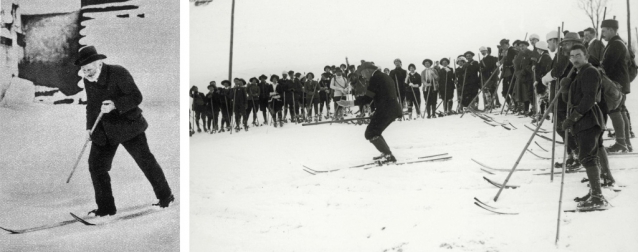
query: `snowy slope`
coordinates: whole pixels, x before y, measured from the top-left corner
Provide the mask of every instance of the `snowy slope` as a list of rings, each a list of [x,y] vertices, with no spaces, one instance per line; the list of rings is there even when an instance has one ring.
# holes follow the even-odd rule
[[[614,209],[605,212],[568,214],[562,216],[560,244],[554,245],[560,184],[560,176],[556,176],[552,184],[548,175],[533,175],[544,171],[522,171],[514,173],[509,183],[522,187],[504,190],[496,205],[521,212],[515,216],[494,215],[473,205],[473,196],[487,201],[495,196],[498,189],[482,180],[484,175],[502,184],[508,173],[502,172],[492,175],[482,172],[472,158],[498,168],[511,169],[532,132],[523,127],[530,120],[510,115],[494,116],[499,121],[509,121],[519,129],[509,131],[483,123],[481,119],[468,115],[392,123],[383,135],[399,160],[413,157],[447,152],[454,157],[451,161],[376,168],[367,170],[352,169],[312,176],[302,170],[302,163],[318,170],[325,170],[368,162],[378,153],[363,135],[366,126],[338,125],[301,126],[287,123],[283,128],[262,127],[231,134],[196,134],[190,139],[191,187],[191,250],[196,251],[638,251],[638,218],[635,213],[638,209],[638,170],[614,170],[618,183],[628,186],[618,195],[608,194]],[[586,184],[579,183],[586,173],[566,175],[563,208],[575,208],[574,197],[583,196],[588,190]],[[525,153],[519,169],[550,168],[550,162]],[[612,168],[638,168],[638,157],[611,157]],[[551,142],[536,137],[540,146],[551,151]],[[532,142],[530,149],[542,156],[551,157]],[[629,111],[638,111],[638,102],[630,96]],[[563,148],[559,144],[556,149],[557,161],[562,159]],[[542,128],[552,129],[549,123]]]
[[[19,229],[71,219],[69,212],[74,212],[82,216],[95,207],[92,184],[88,171],[88,147],[70,184],[64,183],[84,143],[85,107],[76,105],[60,105],[56,106],[37,104],[18,108],[0,108],[0,138],[2,142],[0,166],[0,227]],[[54,229],[20,235],[10,235],[0,231],[0,251],[174,251],[179,249],[179,204],[162,211],[143,217],[99,227],[87,227],[80,224],[74,224]],[[174,195],[179,196],[179,152],[178,115],[175,104],[165,104],[161,106],[147,106],[143,103],[142,108],[150,126],[146,133],[149,140],[149,145],[165,173]],[[124,149],[120,148],[114,160],[111,175],[116,206],[121,209],[132,206],[156,203],[152,188],[133,160]]]

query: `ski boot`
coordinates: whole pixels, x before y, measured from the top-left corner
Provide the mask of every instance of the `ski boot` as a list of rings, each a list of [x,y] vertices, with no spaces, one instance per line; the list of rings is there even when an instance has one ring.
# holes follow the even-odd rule
[[[285,122],[281,121],[280,122],[280,127],[283,127],[284,124],[283,123]]]
[[[614,145],[605,148],[608,153],[627,153],[628,151],[628,147],[624,145],[620,144],[616,142]]]
[[[608,201],[606,200],[602,194],[598,195],[590,195],[586,200],[582,201],[577,204],[577,208],[580,210],[586,210],[603,209],[607,209],[609,205]]]
[[[247,124],[244,124],[244,130],[247,131],[248,131],[249,127]]]
[[[222,133],[225,132],[224,128],[221,128],[218,132],[218,133]]]
[[[635,138],[635,135],[633,131],[630,131],[630,138]]]
[[[573,163],[571,165],[569,164],[566,166],[567,168],[566,172],[569,173],[575,172],[579,170],[580,170],[581,166],[579,159],[574,159]]]
[[[388,164],[393,163],[395,163],[397,161],[395,157],[391,154],[385,154],[382,158],[377,160],[377,164],[380,165]]]
[[[197,130],[198,133],[201,133],[202,131],[199,127]]]
[[[240,127],[238,126],[235,127],[235,132],[239,132],[240,131]]]
[[[159,200],[159,202],[155,204],[152,205],[155,206],[159,206],[161,208],[165,208],[169,206],[171,202],[173,202],[175,199],[173,195],[171,195],[167,197]]]
[[[87,215],[93,214],[97,217],[101,217],[115,215],[117,211],[117,210],[114,205],[113,208],[109,209],[96,209],[89,212],[88,213]]]
[[[573,164],[574,162],[574,158],[572,157],[568,157],[568,159],[566,161],[566,166],[569,166]],[[555,162],[555,168],[561,168],[563,167],[563,163],[559,162]]]
[[[591,194],[591,189],[585,196],[579,197],[574,198],[574,201],[579,203],[587,201],[590,198]]]

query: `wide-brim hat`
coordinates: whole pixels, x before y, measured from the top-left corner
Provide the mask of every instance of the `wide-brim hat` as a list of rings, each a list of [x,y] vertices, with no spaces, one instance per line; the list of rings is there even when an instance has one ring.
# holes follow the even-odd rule
[[[228,80],[224,80],[220,83],[223,85],[227,85],[230,86],[231,84],[232,83]]]
[[[278,81],[280,78],[278,75],[274,74],[272,76],[271,74],[270,80],[271,82],[273,78],[276,78]]]
[[[549,50],[548,47],[548,43],[544,41],[540,41],[536,43],[536,47],[537,49],[541,49],[546,51]]]
[[[472,52],[472,51],[468,51],[464,53],[463,56],[468,55],[466,54],[471,54],[473,58],[474,55],[475,57],[475,53]]]
[[[259,80],[255,77],[253,77],[249,79],[249,82],[252,82],[254,80],[258,82]]]
[[[443,59],[439,60],[440,64],[444,63],[442,62],[445,61],[449,64],[450,63],[449,59],[445,58],[441,58]]]
[[[425,67],[425,63],[428,62],[431,64],[429,65],[433,65],[433,64],[432,60],[428,59],[424,59],[422,62],[422,66],[423,64]]]
[[[499,44],[501,45],[505,44],[509,44],[509,40],[507,39],[502,39]]]
[[[307,76],[312,75],[312,79],[313,78],[315,77],[314,73],[310,72],[305,75]]]
[[[565,36],[563,40],[558,44],[561,45],[567,42],[571,42],[582,43],[582,40],[578,34],[579,33],[572,32],[568,32]]]
[[[373,70],[377,70],[379,68],[373,64],[375,63],[369,62],[367,62],[363,60],[361,60],[361,64],[358,68],[355,73],[359,75],[360,75],[361,71],[369,69]]]
[[[269,78],[265,75],[263,73],[260,77],[259,75],[259,80],[266,79],[267,79]]]
[[[104,55],[98,53],[94,46],[87,46],[79,50],[78,54],[78,58],[75,62],[76,67],[77,66],[83,66],[90,63],[94,62],[94,61],[108,58]]]
[[[524,45],[528,46],[531,44],[527,41],[519,41],[518,45],[519,43],[519,45],[522,44],[526,44]]]

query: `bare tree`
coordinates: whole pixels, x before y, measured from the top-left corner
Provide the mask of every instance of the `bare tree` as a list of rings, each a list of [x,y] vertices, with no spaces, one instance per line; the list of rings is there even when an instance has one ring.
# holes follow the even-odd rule
[[[580,9],[584,10],[586,14],[589,18],[592,24],[592,26],[598,33],[599,27],[601,20],[602,15],[603,17],[603,11],[607,5],[608,0],[577,0],[578,6]]]
[[[191,3],[192,1],[195,5],[196,6],[205,6],[211,3],[214,0],[190,0]]]

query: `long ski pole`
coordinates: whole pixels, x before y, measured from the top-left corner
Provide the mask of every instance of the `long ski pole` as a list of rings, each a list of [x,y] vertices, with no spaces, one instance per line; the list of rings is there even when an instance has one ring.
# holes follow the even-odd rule
[[[550,166],[550,171],[552,175],[551,177],[550,175],[550,182],[553,182],[553,178],[555,157],[556,137],[557,131],[557,116],[558,106],[554,106],[553,117],[552,115],[553,122],[552,145],[552,154]],[[554,97],[558,95],[560,81],[560,77],[559,75],[555,83],[554,93]],[[557,27],[558,39],[559,43],[561,39],[561,27]],[[557,50],[556,58],[558,63],[559,56],[560,58],[561,53],[560,46]],[[550,86],[551,88],[551,83]]]
[[[256,109],[254,99],[252,99],[254,97],[251,97],[252,104],[253,104],[253,108],[251,109],[253,113],[253,117],[257,122],[256,121],[257,126],[259,125],[259,121],[257,117],[257,107]],[[253,96],[252,93],[251,96]],[[247,114],[246,116],[248,116]]]
[[[235,87],[233,91],[233,97],[232,106],[232,110],[235,110],[235,119],[237,118],[237,114],[238,112],[235,107],[236,95],[237,87]],[[231,120],[230,126],[231,124],[230,134],[232,135],[233,126],[233,122],[236,121],[231,119],[233,118],[229,118],[230,122]],[[237,127],[240,125],[236,125]]]
[[[483,85],[483,89],[482,87],[480,91],[479,89],[479,93],[474,97],[470,103],[470,104],[474,102],[479,96],[482,91],[483,91],[484,87],[484,82]],[[495,70],[492,74],[488,79],[486,82],[488,82],[489,84],[489,82],[498,71],[499,70]],[[464,111],[461,116],[461,118],[463,117],[464,113]],[[483,81],[482,78],[481,80]]]
[[[468,69],[466,68],[464,72],[463,83],[462,87],[461,88],[461,96],[459,98],[459,102],[457,106],[457,111],[461,108],[463,107],[462,102],[462,101],[464,94],[464,88],[466,84],[466,79],[467,71]],[[465,63],[468,64],[470,63]]]
[[[397,77],[395,72],[395,79],[397,90],[397,97],[398,101],[401,106],[402,114],[402,119],[403,117],[403,109],[404,109],[401,96],[400,94],[398,78]]]
[[[420,109],[420,103],[417,102],[417,98],[413,88],[411,86],[410,88],[414,98],[414,102],[417,106],[417,118],[419,117]],[[427,109],[427,105],[426,103],[426,107]]]
[[[445,113],[446,116],[448,111],[447,96],[447,83],[448,79],[447,77],[448,71],[443,70],[445,71],[445,78],[444,91],[444,95],[443,102],[445,103],[444,107]],[[448,64],[449,66],[449,61]]]
[[[566,163],[568,162],[563,162],[563,165],[561,175],[561,187],[560,191],[559,202],[557,222],[556,240],[555,243],[557,244],[559,240],[560,232],[560,223],[562,208],[563,191],[564,185],[564,180],[566,168]],[[568,140],[570,136],[570,129],[568,128],[569,129],[565,129],[565,143],[564,149],[563,160],[565,160],[567,154],[568,146]],[[571,88],[570,88],[568,96],[567,113],[566,117],[569,118],[570,114],[570,110],[569,108],[571,105]],[[551,175],[553,178],[553,173]],[[558,98],[558,93],[557,96]]]
[[[505,96],[504,97],[505,100],[502,108],[500,114],[502,114],[504,110],[506,103],[508,107],[508,111],[510,108],[512,103],[514,103],[513,98],[510,94],[513,85],[515,85],[511,82],[514,80],[515,75],[516,74],[512,73],[512,77],[510,79],[508,90]],[[509,103],[507,103],[507,99],[509,96]],[[506,114],[507,116],[507,113]]]
[[[79,153],[78,157],[75,162],[71,172],[68,177],[66,181],[66,183],[69,183],[71,179],[74,174],[75,170],[76,170],[80,160],[89,142],[91,141],[90,136],[94,131],[99,122],[100,122],[103,115],[103,113],[100,113],[97,118],[91,129],[89,133],[89,138],[87,138],[82,148],[80,153]]]
[[[498,199],[502,191],[506,186],[511,176],[517,167],[520,161],[526,152],[527,149],[538,132],[544,121],[545,117],[548,113],[550,109],[546,110],[542,118],[538,124],[535,130],[526,144],[522,151],[508,175],[500,188],[498,192],[494,198],[495,203]],[[553,100],[550,105],[550,107],[555,106],[559,96],[556,96]]]
[[[216,120],[214,112],[214,101],[213,96],[214,92],[212,93],[211,94],[211,110],[212,108],[211,114],[211,118],[213,121],[211,125],[209,127],[209,134],[213,134],[213,130],[211,128],[212,126],[213,128],[216,123]]]

